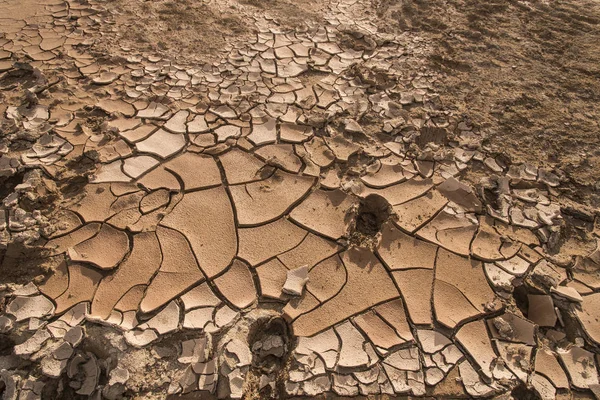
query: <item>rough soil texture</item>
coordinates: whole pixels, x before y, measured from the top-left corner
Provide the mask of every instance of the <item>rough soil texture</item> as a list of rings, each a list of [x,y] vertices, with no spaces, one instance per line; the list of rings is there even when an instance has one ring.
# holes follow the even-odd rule
[[[324,8],[326,2],[321,0],[308,0],[300,3],[289,0],[237,0],[224,2],[201,0],[168,0],[148,1],[136,0],[130,1],[108,0],[105,5],[116,12],[114,37],[104,43],[103,47],[109,55],[112,46],[117,45],[143,52],[154,52],[169,56],[172,60],[211,62],[218,61],[224,49],[232,43],[232,38],[236,41],[251,41],[259,30],[247,20],[247,14],[256,12],[263,13],[271,19],[290,27],[300,27],[303,23],[323,19],[320,13]]]
[[[485,134],[484,146],[494,153],[504,155],[514,162],[526,162],[561,170],[565,180],[564,194],[570,199],[593,208],[600,208],[600,191],[598,180],[600,165],[600,136],[598,107],[600,90],[600,6],[597,1],[468,1],[422,1],[416,0],[388,1],[374,1],[374,10],[388,29],[413,31],[430,40],[436,49],[429,58],[429,67],[444,74],[439,91],[444,107],[466,117]]]
[[[4,400],[39,399],[188,399],[389,398],[600,399],[600,79],[600,3],[591,1],[359,0],[131,0],[0,0],[0,397]]]

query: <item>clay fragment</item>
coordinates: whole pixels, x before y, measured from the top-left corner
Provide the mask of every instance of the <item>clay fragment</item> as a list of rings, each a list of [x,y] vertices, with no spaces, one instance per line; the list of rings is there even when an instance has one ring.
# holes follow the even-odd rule
[[[287,272],[287,278],[284,285],[282,289],[284,293],[297,296],[301,295],[305,285],[309,281],[308,274],[308,266],[304,266]]]

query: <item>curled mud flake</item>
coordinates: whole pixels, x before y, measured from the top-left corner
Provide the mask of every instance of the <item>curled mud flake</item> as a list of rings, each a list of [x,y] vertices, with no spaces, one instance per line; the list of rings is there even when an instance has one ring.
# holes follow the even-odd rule
[[[303,291],[305,286],[309,280],[308,275],[308,266],[303,266],[292,270],[288,270],[286,280],[282,289],[283,293],[295,296],[300,296]]]

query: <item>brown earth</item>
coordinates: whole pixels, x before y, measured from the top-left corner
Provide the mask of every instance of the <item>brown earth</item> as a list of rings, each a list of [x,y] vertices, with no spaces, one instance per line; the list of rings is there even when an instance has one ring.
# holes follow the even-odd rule
[[[513,0],[492,0],[487,2],[479,2],[474,0],[371,0],[370,6],[356,12],[356,22],[366,15],[373,16],[373,21],[380,29],[396,33],[407,31],[407,51],[413,51],[404,61],[407,65],[422,55],[427,64],[414,63],[406,68],[398,68],[397,64],[393,68],[401,69],[406,78],[406,84],[400,85],[398,81],[401,74],[395,74],[376,65],[363,64],[360,55],[349,58],[352,59],[352,64],[343,70],[344,77],[371,89],[365,89],[363,98],[371,94],[380,94],[387,90],[391,92],[390,98],[400,101],[403,100],[400,92],[393,92],[392,87],[415,85],[416,75],[434,76],[435,90],[440,94],[441,111],[438,109],[437,97],[434,94],[431,101],[424,102],[424,106],[431,107],[432,122],[437,112],[452,111],[454,120],[452,122],[467,122],[483,135],[483,148],[478,148],[484,154],[482,158],[474,158],[473,164],[465,165],[465,170],[456,173],[461,179],[474,184],[478,190],[481,189],[483,178],[495,178],[480,160],[491,155],[497,158],[510,160],[509,164],[528,162],[555,172],[563,183],[557,188],[542,186],[543,182],[535,182],[536,188],[545,188],[553,203],[556,199],[562,207],[560,226],[553,220],[548,226],[535,231],[540,235],[541,229],[546,229],[545,233],[550,236],[543,246],[547,256],[556,256],[556,260],[561,261],[561,267],[570,266],[576,255],[579,260],[591,260],[590,263],[596,259],[600,222],[600,185],[598,181],[598,167],[600,166],[598,117],[600,115],[597,98],[600,84],[598,78],[600,74],[600,36],[598,25],[600,21],[600,6],[589,1],[519,2]],[[309,0],[295,3],[289,0],[178,0],[142,1],[106,0],[112,7],[108,7],[108,13],[113,13],[107,20],[115,22],[102,27],[103,40],[96,43],[90,50],[107,68],[112,62],[125,64],[122,58],[115,55],[129,52],[139,57],[140,53],[164,56],[164,63],[168,66],[172,59],[187,66],[203,68],[204,62],[213,62],[221,68],[234,67],[235,54],[228,60],[228,63],[216,64],[223,54],[234,45],[254,41],[261,23],[253,18],[257,16],[266,17],[271,28],[273,20],[278,21],[282,31],[294,26],[300,32],[305,24],[311,25],[314,22],[322,25],[328,11],[341,6],[334,0]],[[132,398],[157,398],[165,393],[166,380],[162,379],[177,367],[175,362],[180,344],[186,340],[197,337],[185,331],[170,335],[153,350],[132,350],[124,353],[124,339],[112,334],[103,324],[88,329],[86,339],[79,351],[90,352],[103,361],[98,364],[107,372],[101,378],[101,385],[111,385],[106,382],[108,371],[114,368],[117,362],[133,375],[127,382],[129,392],[124,395]],[[239,331],[231,330],[231,336],[226,340],[243,338],[252,351],[252,369],[245,381],[244,398],[266,398],[265,393],[271,393],[269,388],[265,391],[258,390],[263,373],[271,369],[278,371],[272,393],[278,393],[281,390],[281,397],[285,397],[287,389],[283,390],[283,381],[288,380],[291,361],[288,347],[287,330],[266,329],[262,324],[253,326],[259,332],[246,335],[246,332],[240,327],[251,322],[244,321],[236,326]],[[2,293],[12,289],[12,284],[42,283],[44,278],[52,275],[48,272],[57,270],[57,264],[66,258],[69,263],[78,260],[72,257],[85,258],[85,253],[78,254],[75,248],[84,242],[77,243],[64,255],[45,261],[50,256],[43,251],[45,243],[13,241],[6,248],[0,250],[0,312],[3,312],[9,296]],[[46,214],[52,214],[55,201],[57,203],[61,193],[65,205],[78,196],[86,196],[82,192],[87,182],[87,175],[96,169],[95,162],[100,160],[100,149],[90,146],[91,149],[65,163],[64,168],[53,177],[55,186],[34,185],[38,193],[32,200],[27,198],[18,203],[24,213],[43,210]],[[366,149],[372,136],[381,136],[392,145],[391,134],[382,134],[380,115],[373,109],[364,111],[361,116],[357,106],[356,119],[364,129],[352,132],[353,123],[347,118],[350,111],[338,112],[335,117],[328,117],[324,110],[306,112],[306,119],[315,129],[315,137],[323,141],[323,137],[331,139],[328,133],[347,130],[352,140],[343,140],[344,145],[331,141],[331,148],[337,148],[342,156],[346,150],[343,147],[359,144]],[[377,195],[366,196],[357,206],[357,216],[349,229],[344,225],[350,246],[371,247],[365,254],[381,250],[376,240],[386,221],[390,224],[390,203]],[[221,311],[230,303],[237,308],[244,308],[233,300],[246,301],[243,295],[238,299],[239,292],[248,291],[248,297],[256,298],[266,292],[256,291],[257,284],[265,286],[268,279],[256,272],[261,265],[252,265],[252,270],[247,266],[242,267],[245,274],[239,273],[240,269],[229,266],[225,272],[209,283],[203,282],[209,292],[216,291],[216,298],[222,297],[227,300]],[[498,257],[494,252],[501,251],[506,237],[502,236],[501,224],[486,226],[488,223],[482,218],[478,229],[466,224],[467,229],[474,229],[479,233],[474,238],[472,234],[468,241],[457,235],[457,242],[463,241],[467,243],[465,255],[474,255],[474,259],[495,260]],[[379,54],[391,53],[376,53],[387,46],[386,39],[379,36],[376,44],[368,35],[339,26],[336,39],[342,47]],[[425,148],[445,147],[450,152],[456,139],[444,127],[418,126],[419,135],[410,150],[426,150]],[[108,114],[99,116],[92,113],[99,112],[95,102],[76,112],[76,118],[80,121],[77,128],[93,136],[102,134],[108,122]],[[370,296],[376,296],[367,291],[376,285],[370,285],[368,290],[364,290],[354,277],[350,280],[348,272],[342,279],[344,297],[340,296],[341,288],[335,299],[341,306],[332,311],[335,313],[352,301],[348,301],[351,297],[364,297],[365,304]],[[526,307],[526,301],[517,297],[542,290],[517,278],[515,293],[506,299],[507,308],[533,318],[533,313]],[[462,396],[464,393],[462,373],[455,367],[434,392],[428,393],[437,397]],[[167,331],[171,323],[145,314],[145,311],[139,310],[140,322],[150,322],[163,325],[167,334],[179,329],[181,320],[179,304],[185,300],[175,300],[159,312],[175,316],[175,329]],[[362,154],[361,158],[351,156],[343,165],[338,167],[344,178],[361,175],[362,178],[371,178],[360,166],[374,160]],[[315,87],[322,80],[327,81],[328,74],[307,69],[298,80],[305,88],[311,87],[317,97],[328,98],[324,87],[321,93]],[[272,336],[285,337],[282,355],[267,360],[268,352],[263,361],[261,348],[254,348],[254,344],[274,340]],[[136,85],[131,83],[137,81],[125,74],[120,83],[110,86],[115,81],[108,83],[105,89],[90,85],[91,90],[95,95],[120,95],[124,84],[131,87]],[[575,317],[566,311],[566,306],[561,309],[565,316],[566,325],[556,326],[560,331],[564,330],[570,342],[579,347],[582,338],[580,331],[570,327],[575,324]],[[382,265],[378,270],[373,267],[373,271],[379,271],[380,276],[376,278],[382,289],[387,281],[390,293],[386,301],[399,294],[395,291],[399,286],[396,274],[399,268],[388,278]],[[484,276],[481,269],[469,269],[471,260],[465,258],[466,271],[474,274],[477,270],[481,275],[473,275],[486,291],[493,276],[488,270]],[[231,224],[233,227],[229,232],[234,232],[232,241],[236,255],[240,239],[236,236],[241,223],[234,217],[217,221],[223,224]],[[66,290],[73,290],[73,295],[80,295],[95,302],[96,294],[87,298],[88,293],[80,293],[76,291],[78,285],[70,269],[66,277]],[[184,184],[180,186],[180,197],[168,194],[164,204],[165,213],[171,213],[178,204],[166,211],[166,204],[181,202],[183,208],[183,196],[196,191],[184,193]],[[372,261],[357,255],[362,253],[343,253],[356,255],[356,262],[349,255],[348,261],[341,260],[352,266],[351,271],[358,271],[362,263],[372,266]],[[353,316],[354,309],[343,310],[340,314],[353,319],[343,323],[352,326],[366,320],[366,314]],[[451,229],[438,228],[427,219],[427,226],[431,226],[429,241],[438,240]],[[474,306],[478,295],[478,288],[472,285],[464,288],[465,301]],[[168,253],[164,248],[158,248],[160,254],[141,268],[163,265]],[[539,398],[523,386],[516,386],[512,392],[515,398]],[[524,238],[519,246],[526,249],[526,244],[537,243],[535,234],[525,229],[519,229]],[[0,199],[16,189],[15,188],[23,179],[24,172],[4,184],[6,193]],[[144,78],[158,85],[168,74],[167,68],[157,73],[149,73]],[[11,347],[16,346],[12,339],[9,340],[0,335],[0,356],[7,354]],[[410,100],[403,111],[405,116],[415,116],[423,110]],[[145,188],[138,187],[131,198],[140,205],[131,208],[141,209],[143,203],[137,200],[137,192],[147,200],[151,193],[145,194]],[[173,124],[183,124],[183,131],[187,136],[191,120],[186,116],[183,123],[176,121],[176,117],[164,117]],[[301,226],[311,212],[297,211],[297,215],[289,218]],[[35,8],[25,8],[12,17],[22,19],[32,16]],[[304,200],[308,205],[306,209],[316,210],[319,204],[310,193]],[[430,294],[430,302],[424,303],[433,307],[431,313],[436,318],[437,323],[446,325],[437,313],[434,301]],[[121,360],[111,359],[113,355],[108,349],[120,340],[119,353]],[[500,312],[492,302],[480,302],[485,305],[483,314]],[[349,335],[342,342],[350,343],[351,335],[338,324],[335,337]],[[435,258],[431,267],[438,274],[443,262],[437,262],[441,248],[435,250]],[[220,160],[215,173],[217,183],[227,172]],[[132,259],[136,244],[122,245],[123,253]],[[146,64],[141,65],[151,71],[159,68],[153,64],[163,65],[140,56]],[[414,163],[426,169],[428,160],[417,157],[423,154],[406,153],[421,163]],[[113,276],[122,271],[121,267],[109,278],[108,273],[102,272],[102,284],[110,285]],[[586,286],[573,278],[573,269],[565,279],[580,286],[575,286],[575,291]],[[217,357],[222,355],[224,346],[232,342],[223,340],[215,346]],[[539,331],[532,323],[532,332],[535,330],[536,340],[543,337],[550,325]],[[304,330],[306,336],[319,330],[306,323],[306,327],[294,322]],[[233,210],[237,206],[230,192],[223,199]],[[430,206],[435,211],[425,218],[437,219],[442,213],[435,204]],[[176,230],[190,222],[179,222],[185,218],[176,219],[169,229]],[[392,59],[401,52],[405,43],[400,41],[389,58]],[[228,293],[219,286],[218,280],[226,279],[223,288],[234,287],[236,293]],[[107,244],[93,244],[99,247],[93,249],[102,257],[109,253],[101,248]],[[13,93],[5,99],[22,102],[21,93]],[[273,84],[283,78],[283,74],[275,78],[265,75],[265,81]],[[148,106],[143,100],[135,102],[140,111],[146,111]],[[553,314],[565,300],[554,294],[558,307],[549,311]],[[10,149],[13,153],[21,150],[20,142],[14,142]],[[309,227],[320,235],[327,235],[318,229],[323,229],[319,224]],[[280,307],[256,302],[262,310]],[[451,328],[434,325],[441,333],[449,333]],[[56,389],[55,383],[48,384],[44,390],[48,393]],[[426,46],[410,49],[410,43],[426,43]],[[184,377],[176,376],[184,393],[188,389],[183,386]],[[414,332],[417,329],[406,320],[406,330]],[[357,331],[359,337],[365,331],[365,335],[370,335],[361,325]],[[458,283],[447,284],[455,287],[455,291],[464,292]],[[414,189],[415,193],[410,202],[420,197],[419,189]],[[386,257],[378,253],[371,258],[376,261]],[[470,317],[462,320],[466,325],[476,321]],[[149,150],[162,155],[159,145]],[[266,193],[271,191],[268,183],[261,186]],[[592,322],[589,336],[597,335]],[[63,398],[75,396],[69,388]],[[457,323],[452,328],[456,332],[464,327]],[[138,231],[135,234],[128,232],[127,237],[141,237]],[[585,293],[587,304],[592,304],[587,289]],[[369,318],[376,318],[378,311],[370,311]],[[484,229],[494,233],[488,242],[485,234],[489,234]],[[488,340],[488,332],[483,324],[483,336]],[[146,152],[139,144],[133,151]],[[484,204],[493,203],[497,199],[484,199]],[[213,204],[206,201],[206,204],[198,204],[207,209]],[[186,250],[187,241],[192,241],[182,233]],[[95,221],[95,216],[82,219],[88,222]],[[11,223],[17,217],[7,212]],[[344,240],[345,233],[337,239],[340,245]],[[93,285],[100,285],[101,278],[89,278],[97,281]],[[30,98],[47,100],[41,93],[40,98],[30,95]],[[197,223],[194,229],[202,230],[202,223]],[[351,14],[351,19],[355,18],[355,13],[345,10],[346,14]],[[319,322],[318,311],[311,315]],[[234,211],[240,215],[244,214],[240,207]],[[114,198],[125,198],[127,194],[115,195]],[[319,277],[313,274],[313,282],[319,282]],[[476,282],[474,278],[465,277],[465,281]],[[158,222],[165,215],[156,213]],[[230,283],[239,281],[241,289]],[[107,141],[115,138],[106,132]],[[449,159],[434,159],[442,164]],[[195,394],[183,398],[201,398]],[[63,294],[53,297],[56,303]],[[270,158],[265,161],[267,165],[273,165]],[[303,324],[308,313],[302,314]],[[139,62],[134,60],[129,62],[132,66]],[[0,384],[0,396],[5,388]],[[324,42],[314,41],[315,47]],[[93,74],[80,80],[92,79]],[[211,106],[219,108],[216,100]],[[468,349],[466,341],[460,345]],[[320,398],[334,398],[323,394]],[[176,251],[170,252],[177,255],[184,253]],[[47,224],[55,223],[49,217]],[[557,392],[557,398],[566,395]],[[97,170],[105,174],[108,169]],[[387,324],[384,317],[381,320],[383,325]],[[591,341],[584,343],[589,349]],[[1,106],[2,115],[7,110]],[[348,217],[352,212],[342,212]],[[219,69],[218,72],[227,72],[229,70]],[[259,226],[268,225],[264,220]],[[307,229],[306,238],[312,233]],[[379,65],[388,66],[381,60]],[[109,217],[99,219],[107,222]],[[343,158],[337,154],[334,155],[340,160]],[[454,165],[452,157],[448,163]],[[148,228],[150,233],[156,226]],[[105,161],[99,167],[106,167]],[[455,250],[443,251],[449,254]],[[194,278],[185,276],[191,282]],[[599,292],[596,286],[594,296]],[[216,306],[212,312],[217,315]],[[597,351],[596,340],[593,349]],[[534,239],[526,242],[531,235]],[[375,306],[376,300],[368,307]],[[576,393],[573,397],[584,396]],[[335,41],[330,38],[330,46]],[[109,205],[117,204],[117,199]],[[501,258],[509,258],[501,253]],[[101,375],[98,368],[97,379]],[[102,192],[89,192],[92,195]],[[225,121],[233,118],[223,117]],[[153,327],[139,329],[158,329]],[[187,215],[194,214],[185,210]],[[218,112],[227,114],[227,110]],[[160,156],[165,159],[172,156]],[[246,186],[246,192],[252,197]],[[335,211],[330,212],[336,218]],[[20,227],[17,224],[15,234]],[[218,338],[219,333],[211,337]],[[435,288],[438,283],[431,283]],[[200,107],[192,112],[194,115]],[[514,239],[509,236],[511,244]],[[287,269],[285,263],[280,264]],[[404,314],[404,306],[400,304]],[[481,242],[474,246],[475,241]],[[343,136],[333,136],[343,139]],[[436,79],[441,75],[443,79]],[[62,83],[66,86],[66,79]],[[381,170],[385,172],[382,164]],[[243,143],[241,138],[238,143]]]
[[[600,113],[600,4],[594,1],[578,0],[557,1],[475,0],[374,0],[374,7],[387,29],[417,31],[437,48],[429,59],[430,67],[446,74],[440,94],[445,107],[465,116],[488,137],[483,146],[498,154],[504,153],[514,162],[525,162],[557,169],[564,173],[567,197],[595,208],[600,207],[600,130],[598,124]]]
[[[598,126],[600,95],[600,4],[587,0],[543,1],[494,0],[483,2],[472,0],[372,0],[372,13],[378,17],[379,29],[391,32],[411,31],[429,42],[435,50],[428,60],[430,69],[445,75],[438,90],[444,107],[467,119],[485,135],[484,149],[494,154],[507,156],[513,163],[526,162],[556,170],[564,181],[562,189],[567,198],[591,208],[600,208],[600,185],[598,180],[600,165],[600,131]],[[308,22],[322,20],[330,1],[312,0],[300,3],[287,0],[234,0],[225,8],[212,2],[185,0],[136,1],[110,0],[116,15],[117,41],[107,42],[180,60],[217,61],[230,40],[250,39],[255,32],[249,15],[270,15],[284,27],[298,27]]]
[[[116,16],[117,44],[127,48],[161,54],[168,58],[189,61],[213,62],[218,61],[229,40],[234,37],[236,41],[248,41],[254,38],[255,30],[253,21],[248,20],[248,16],[257,13],[263,14],[267,12],[284,25],[294,27],[310,20],[317,20],[318,11],[323,9],[324,0],[313,0],[303,1],[301,5],[289,0],[234,0],[228,7],[212,2],[192,0],[169,0],[145,1],[109,0]]]
[[[585,229],[574,228],[572,234],[565,234],[564,252],[574,240],[574,248],[589,244],[590,222],[595,219],[600,204],[600,4],[591,0],[535,1],[500,0],[371,0],[372,9],[362,11],[374,17],[379,29],[392,33],[407,31],[421,38],[434,49],[427,58],[424,70],[442,74],[437,87],[443,109],[453,111],[460,119],[469,121],[484,137],[483,148],[487,154],[504,157],[514,164],[525,162],[554,171],[563,181],[555,194],[566,212],[575,210],[574,225],[585,225]],[[253,38],[255,28],[250,16],[273,16],[283,29],[323,20],[334,2],[327,0],[311,0],[300,3],[287,0],[230,0],[227,7],[209,2],[186,0],[135,1],[111,0],[117,12],[117,32],[122,36],[118,43],[124,46],[160,54],[179,60],[217,61],[228,43]],[[475,165],[462,173],[462,179],[477,185],[488,173],[486,168]],[[366,131],[372,134],[367,117],[361,121]],[[582,209],[588,222],[578,221]]]

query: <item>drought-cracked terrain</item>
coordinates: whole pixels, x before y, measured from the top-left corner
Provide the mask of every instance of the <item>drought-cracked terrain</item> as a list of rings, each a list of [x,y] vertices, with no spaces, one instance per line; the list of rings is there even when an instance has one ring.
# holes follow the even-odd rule
[[[352,397],[391,398],[600,399],[600,105],[600,5],[594,1],[438,0],[155,0],[0,0],[0,387],[3,399],[328,398]]]

